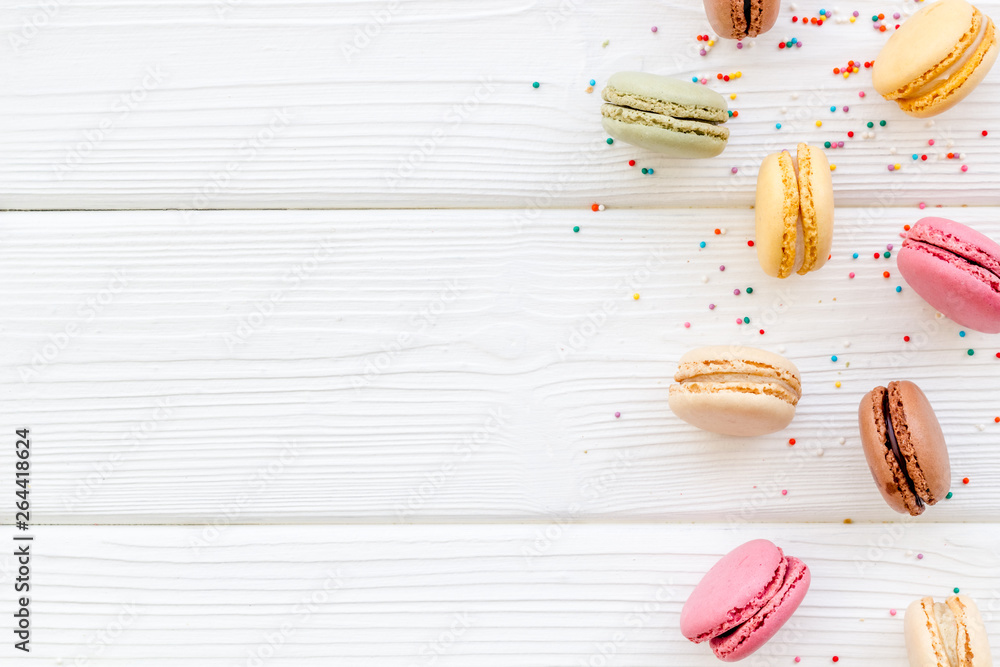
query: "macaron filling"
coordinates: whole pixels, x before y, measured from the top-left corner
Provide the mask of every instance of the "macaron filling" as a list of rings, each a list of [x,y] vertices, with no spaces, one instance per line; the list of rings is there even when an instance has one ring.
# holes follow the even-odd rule
[[[906,460],[899,445],[891,414],[889,393],[888,389],[883,395],[882,402],[882,410],[888,443],[889,448],[893,454],[899,467],[900,472],[905,479],[905,482],[918,510],[918,513],[923,511],[924,505],[923,501],[916,490],[914,481],[908,471]]]

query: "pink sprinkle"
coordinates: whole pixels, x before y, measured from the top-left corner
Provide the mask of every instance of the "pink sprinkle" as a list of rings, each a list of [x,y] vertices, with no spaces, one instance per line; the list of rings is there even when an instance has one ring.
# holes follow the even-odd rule
[[[721,265],[719,270],[721,271],[725,271],[725,265]]]
[[[860,91],[859,93],[859,97],[862,98],[866,97],[865,96],[865,92],[864,91]]]
[[[922,202],[919,203],[919,208],[922,210],[926,208],[926,203]]]
[[[894,247],[893,244],[887,244],[886,248],[887,248],[888,251],[892,251]]]
[[[707,55],[707,51],[704,49],[700,49],[699,53],[701,56],[705,56]]]
[[[787,496],[788,492],[787,490],[782,490],[781,493],[783,496]]]
[[[702,85],[706,85],[707,83],[707,78],[705,78],[703,77],[700,81],[700,82]]]
[[[893,18],[898,20],[900,17],[901,16],[900,13],[896,12],[893,13]]]
[[[917,555],[917,559],[920,560],[922,560],[924,556],[922,553],[918,553]]]
[[[690,328],[691,326],[690,322],[685,322],[684,325],[685,328]]]
[[[849,107],[845,105],[843,108],[843,112],[845,112],[845,113],[849,111]]]
[[[892,172],[893,171],[895,170],[895,166],[891,164],[889,165],[888,166],[888,171]]]
[[[742,42],[738,42],[736,46],[737,49],[741,49],[743,48],[743,44]]]
[[[742,325],[743,323],[743,319],[738,317],[736,321],[738,325]]]
[[[615,418],[620,418],[621,414],[620,412],[615,412]]]
[[[738,289],[734,289],[733,294],[737,296],[741,293],[739,289],[737,288]]]
[[[935,145],[935,141],[932,139],[931,138],[928,142],[929,147],[930,146],[934,146]]]
[[[897,614],[897,610],[895,609],[890,609],[889,612],[891,616],[895,616]]]
[[[848,274],[850,279],[854,279],[855,278],[855,274],[856,273],[852,272]]]
[[[716,307],[717,306],[713,303],[708,305],[710,310],[714,310]]]
[[[967,172],[968,170],[968,165],[962,165],[961,170],[963,172]]]
[[[801,660],[801,658],[797,656],[794,658],[794,662],[796,663],[799,663]],[[857,12],[854,13],[857,14]]]
[[[651,29],[652,32],[654,33],[658,32],[658,30],[657,26],[653,26]]]
[[[839,149],[840,148],[843,148],[845,144],[843,141],[838,141],[837,145]]]
[[[738,173],[738,168],[736,167],[732,167],[731,169],[731,173],[735,174]]]
[[[855,11],[851,14],[855,17],[857,17],[859,16],[859,12],[857,11]]]

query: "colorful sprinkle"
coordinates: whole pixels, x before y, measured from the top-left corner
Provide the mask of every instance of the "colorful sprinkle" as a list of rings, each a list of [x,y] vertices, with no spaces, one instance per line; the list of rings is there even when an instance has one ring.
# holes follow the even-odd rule
[[[975,353],[974,349],[968,349],[967,352],[968,356],[973,356]]]
[[[608,145],[612,145],[614,143],[614,139],[609,137],[610,138],[607,138],[606,142]]]
[[[951,499],[953,497],[953,493],[950,491],[946,494],[945,498],[947,499]]]
[[[640,294],[638,293],[634,293],[633,295],[633,299],[635,300],[639,300],[640,296]]]
[[[707,243],[703,241],[699,243],[699,247],[703,249],[707,246]]]
[[[957,595],[960,591],[961,590],[957,587],[956,587],[954,588],[953,589],[953,593]]]
[[[536,89],[540,87],[540,83],[536,81],[532,83],[532,87]]]
[[[963,478],[962,483],[965,485],[969,484],[970,480],[968,477],[964,477],[966,478]]]
[[[902,292],[902,288],[901,286],[897,286],[895,289],[895,290],[897,293],[901,293]]]
[[[838,356],[836,355],[831,356],[831,362],[837,362],[838,360]]]
[[[580,227],[578,226],[574,226],[573,228],[573,232],[576,233],[577,233],[580,231]]]

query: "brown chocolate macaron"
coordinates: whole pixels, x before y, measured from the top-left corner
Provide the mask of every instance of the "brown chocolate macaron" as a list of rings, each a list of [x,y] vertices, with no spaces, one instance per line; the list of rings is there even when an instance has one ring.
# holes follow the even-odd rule
[[[895,511],[916,516],[922,514],[926,505],[933,505],[945,497],[950,487],[951,475],[949,458],[943,433],[932,407],[922,390],[911,381],[890,382],[888,387],[876,387],[862,399],[859,409],[859,422],[862,444],[867,461],[879,490],[886,501]]]

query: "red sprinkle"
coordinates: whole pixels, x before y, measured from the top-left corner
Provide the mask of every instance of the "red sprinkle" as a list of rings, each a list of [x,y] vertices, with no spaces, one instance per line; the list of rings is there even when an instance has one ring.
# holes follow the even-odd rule
[[[790,446],[794,446],[796,444],[796,440],[794,438],[790,438],[788,442],[788,443]]]
[[[874,258],[874,259],[878,259],[881,257],[881,253],[876,252],[876,253],[873,254]]]
[[[749,240],[746,244],[750,247],[754,247],[755,243],[753,240]],[[998,358],[1000,358],[1000,353],[997,354]]]
[[[764,335],[765,331],[766,330],[760,329],[762,330],[759,330],[760,335]]]
[[[721,233],[721,229],[717,228],[714,231],[714,232],[716,235],[720,235]]]
[[[792,21],[793,23],[797,23],[799,19],[798,18],[797,16],[793,16],[792,19]]]
[[[970,481],[968,477],[964,477],[966,478],[963,478],[962,483],[967,485]]]
[[[597,212],[599,211],[599,204],[595,204],[592,204],[591,209],[592,211]]]
[[[904,342],[908,342],[910,341],[910,337],[908,336],[904,336]]]
[[[883,272],[883,278],[888,278],[890,277],[890,273],[887,271]]]
[[[982,136],[984,137],[988,136],[988,131],[984,130],[983,132],[982,130]]]
[[[854,137],[854,133],[853,131],[849,131],[847,134],[847,135],[849,138],[853,138]]]
[[[833,656],[832,660],[834,663],[839,662],[839,657],[837,656]]]
[[[636,161],[634,160],[629,160],[628,164],[630,167],[634,167],[636,165]]]
[[[905,225],[904,226],[904,231],[908,231],[912,228],[911,227],[909,224],[907,224]]]

